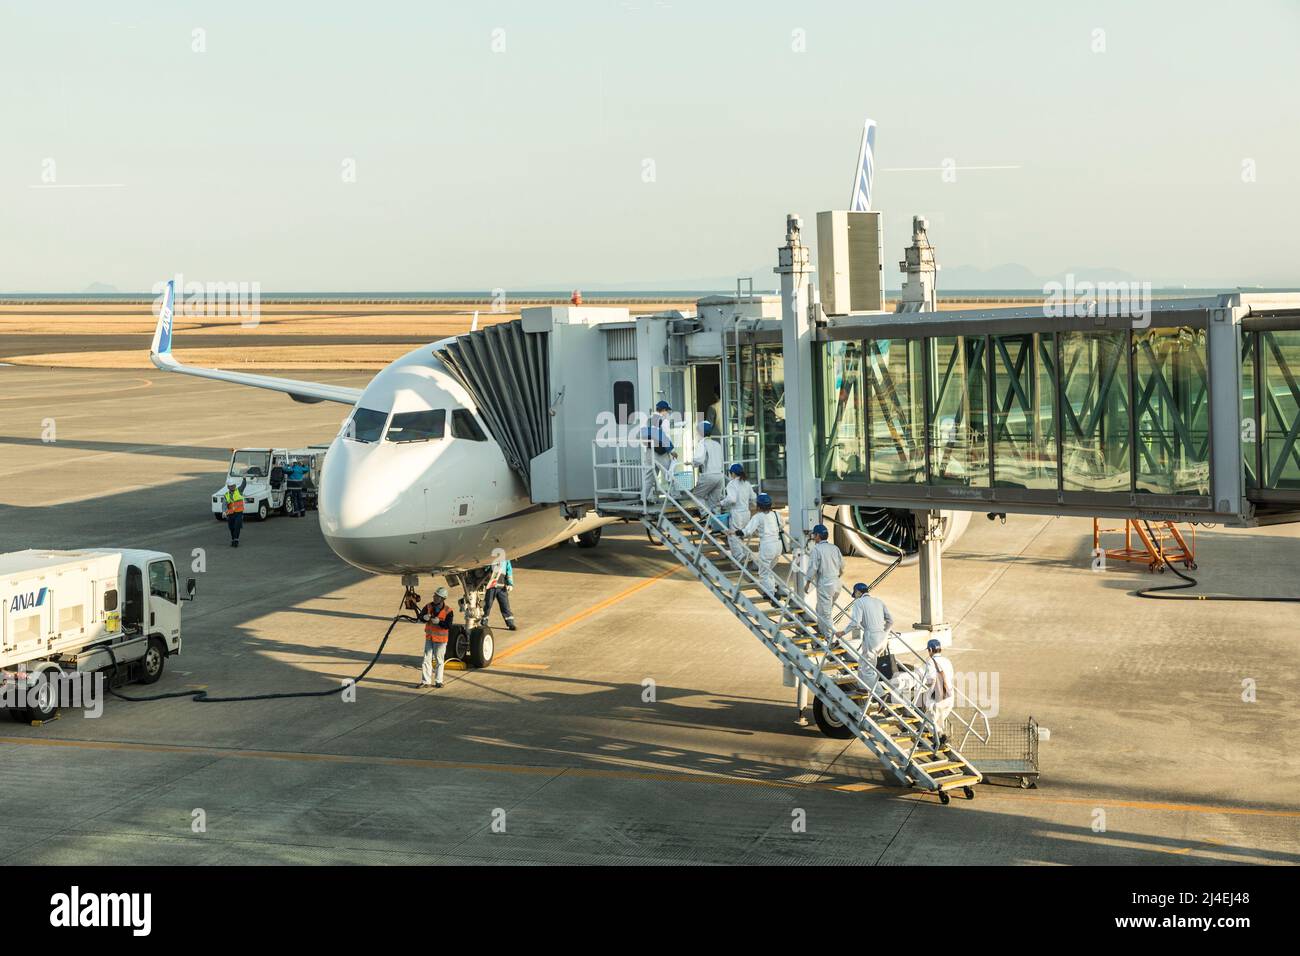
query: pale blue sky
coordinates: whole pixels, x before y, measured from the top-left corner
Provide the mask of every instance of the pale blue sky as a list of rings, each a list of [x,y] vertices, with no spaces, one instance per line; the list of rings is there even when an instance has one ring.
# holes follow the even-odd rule
[[[557,3],[3,2],[0,20],[0,290],[80,291],[94,281],[139,291],[179,270],[191,281],[260,281],[263,291],[396,290],[685,285],[751,273],[766,287],[787,210],[806,216],[847,203],[863,116],[879,121],[876,206],[884,212],[890,284],[914,213],[926,213],[948,277],[998,280],[1012,263],[1039,279],[1113,268],[1158,283],[1300,285],[1300,3],[1096,2],[701,2],[641,0]],[[891,167],[938,166],[949,157],[958,163],[957,182],[943,183],[939,172],[888,172]],[[52,157],[58,187],[120,184],[116,187],[35,189]],[[206,30],[206,53],[191,52],[193,29]],[[1019,170],[961,171],[962,164],[1020,166]],[[356,183],[342,182],[342,163],[356,160]],[[1242,182],[1242,161],[1254,160],[1257,181]],[[1105,53],[1093,53],[1094,29],[1105,30]],[[792,50],[793,30],[805,31],[806,52]],[[505,51],[492,52],[495,28],[504,29]],[[655,182],[643,182],[643,160],[654,160]]]

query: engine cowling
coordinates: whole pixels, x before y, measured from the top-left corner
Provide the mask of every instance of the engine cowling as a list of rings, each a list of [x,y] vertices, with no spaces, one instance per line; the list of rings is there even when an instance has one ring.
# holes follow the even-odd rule
[[[915,512],[905,509],[847,505],[835,508],[834,541],[846,556],[864,557],[883,565],[892,564],[898,553],[875,542],[873,538],[901,549],[904,553],[902,565],[916,564],[919,556],[918,537]],[[971,513],[966,511],[940,511],[941,551],[946,551],[965,531],[969,523]]]

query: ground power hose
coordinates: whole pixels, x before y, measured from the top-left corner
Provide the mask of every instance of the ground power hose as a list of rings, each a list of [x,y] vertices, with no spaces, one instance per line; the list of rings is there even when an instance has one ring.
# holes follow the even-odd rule
[[[1199,601],[1263,602],[1268,603],[1300,603],[1300,597],[1270,596],[1249,596],[1206,594],[1174,594],[1158,592],[1180,591],[1197,586],[1199,582],[1191,576],[1177,569],[1161,549],[1160,555],[1166,567],[1184,583],[1148,587],[1136,590],[1132,593],[1139,598],[1170,600]],[[1155,540],[1155,534],[1149,523],[1144,520],[1143,524],[1150,539]]]
[[[401,622],[419,623],[417,618],[398,613],[392,620],[372,658],[350,685],[345,682],[338,687],[320,691],[298,692],[286,692],[239,696],[210,696],[207,690],[189,691],[180,691],[144,696],[127,696],[113,689],[113,680],[107,681],[107,689],[112,696],[130,702],[143,702],[188,697],[198,703],[222,703],[301,698],[324,697],[339,693],[349,686],[354,686],[364,680],[378,661],[396,625]],[[108,651],[112,660],[115,676],[120,667],[110,646]]]

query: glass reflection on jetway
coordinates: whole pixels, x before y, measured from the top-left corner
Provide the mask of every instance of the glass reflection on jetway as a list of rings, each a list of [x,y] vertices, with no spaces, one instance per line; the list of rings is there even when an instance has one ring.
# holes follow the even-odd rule
[[[956,501],[967,488],[990,500],[1057,501],[1076,495],[1089,497],[1144,494],[1204,498],[1209,507],[1209,412],[1205,330],[1176,326],[1131,330],[1090,329],[818,342],[818,468],[822,481],[858,486],[873,496],[898,492],[910,498],[943,488]],[[1275,447],[1269,459],[1294,469],[1300,458],[1294,439],[1295,396],[1280,416],[1275,414],[1263,432]]]

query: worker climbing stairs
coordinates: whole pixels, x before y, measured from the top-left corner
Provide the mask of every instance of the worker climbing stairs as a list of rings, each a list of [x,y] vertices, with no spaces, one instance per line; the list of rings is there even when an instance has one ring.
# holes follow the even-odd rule
[[[674,490],[654,500],[597,501],[602,513],[640,519],[650,533],[720,601],[809,691],[831,723],[865,745],[899,784],[934,793],[947,805],[952,791],[960,791],[970,800],[983,777],[948,740],[936,740],[936,728],[930,717],[892,683],[879,675],[874,661],[864,662],[856,649],[832,636],[819,633],[814,612],[787,584],[778,584],[776,596],[769,598],[751,567],[738,562],[705,505],[688,491]]]

